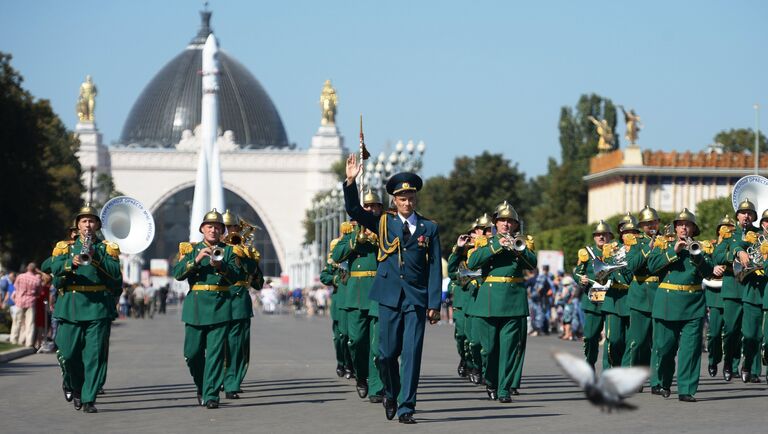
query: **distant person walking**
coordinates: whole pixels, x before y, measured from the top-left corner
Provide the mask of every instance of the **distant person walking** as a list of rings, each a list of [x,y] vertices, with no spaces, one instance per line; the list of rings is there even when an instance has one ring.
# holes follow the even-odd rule
[[[26,272],[19,275],[14,282],[15,290],[13,294],[14,303],[16,307],[13,318],[10,341],[13,344],[23,345],[29,347],[33,347],[35,340],[35,307],[38,295],[41,290],[42,284],[41,278],[36,271],[37,267],[36,263],[29,263],[26,268]]]

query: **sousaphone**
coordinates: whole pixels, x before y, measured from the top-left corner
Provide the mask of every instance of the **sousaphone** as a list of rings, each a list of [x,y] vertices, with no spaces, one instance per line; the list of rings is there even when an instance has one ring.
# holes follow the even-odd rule
[[[133,198],[125,196],[118,196],[108,201],[101,210],[100,217],[102,224],[102,233],[105,239],[118,244],[121,252],[128,254],[137,254],[147,249],[153,240],[155,233],[155,224],[151,212],[140,202]]]

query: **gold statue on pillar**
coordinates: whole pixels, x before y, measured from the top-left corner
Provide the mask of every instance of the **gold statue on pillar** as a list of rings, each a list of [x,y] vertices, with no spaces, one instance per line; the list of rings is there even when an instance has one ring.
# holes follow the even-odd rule
[[[338,97],[335,90],[332,86],[330,80],[326,80],[321,95],[320,99],[321,113],[322,111],[321,125],[335,125],[335,116],[337,111]]]
[[[82,83],[80,87],[80,91],[76,107],[77,114],[80,122],[94,122],[95,98],[97,94],[97,89],[92,80],[91,76],[87,74],[85,82]]]
[[[630,109],[628,113],[623,106],[619,105],[624,115],[625,119],[626,129],[625,138],[633,147],[636,143],[638,138],[638,134],[641,129],[643,125],[640,120],[641,118],[635,113],[634,109]]]
[[[599,121],[591,115],[587,117],[596,127],[598,136],[599,134],[598,149],[599,153],[609,152],[613,150],[614,136],[605,118]]]

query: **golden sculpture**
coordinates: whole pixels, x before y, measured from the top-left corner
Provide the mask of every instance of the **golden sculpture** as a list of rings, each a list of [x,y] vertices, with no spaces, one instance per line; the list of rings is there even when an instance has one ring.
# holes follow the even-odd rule
[[[97,89],[92,80],[91,76],[87,74],[85,82],[82,83],[80,87],[80,92],[77,103],[76,110],[80,122],[94,122],[95,98],[97,94]]]
[[[625,138],[629,143],[631,145],[635,145],[637,141],[639,132],[643,126],[640,120],[641,118],[635,113],[633,109],[630,109],[629,113],[625,110],[623,106],[619,106],[623,113],[625,118],[626,128]]]
[[[614,136],[605,118],[599,121],[590,115],[588,118],[596,127],[598,135],[599,135],[598,150],[601,153],[609,152],[613,150]]]
[[[338,97],[335,90],[332,86],[330,80],[326,80],[321,95],[320,99],[321,113],[322,111],[321,125],[335,125],[335,116],[337,111]]]

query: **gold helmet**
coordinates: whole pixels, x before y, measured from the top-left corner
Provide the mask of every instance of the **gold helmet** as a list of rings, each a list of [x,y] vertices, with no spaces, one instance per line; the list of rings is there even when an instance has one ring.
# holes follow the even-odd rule
[[[760,221],[762,223],[763,220],[768,219],[768,209],[766,209],[762,214]]]
[[[363,197],[363,204],[365,205],[369,205],[376,204],[383,205],[383,203],[380,198],[378,194],[374,192],[370,189],[368,189],[365,193]]]
[[[239,225],[239,220],[237,216],[228,209],[222,214],[222,220],[225,226],[234,226]]]
[[[485,213],[477,219],[477,224],[485,228],[489,228],[493,227],[493,221],[487,213]]]
[[[613,235],[611,228],[609,224],[603,220],[600,220],[596,226],[593,232],[593,236],[597,234],[604,233],[609,233],[609,234]]]
[[[514,208],[505,200],[505,201],[498,205],[493,215],[494,221],[501,218],[506,218],[514,220],[519,223],[519,218],[518,214]]]
[[[101,222],[99,214],[96,208],[90,205],[90,203],[86,203],[83,207],[81,207],[75,217],[74,222],[76,227],[80,219],[87,216],[95,218],[101,226]]]
[[[631,232],[636,233],[640,233],[640,229],[638,227],[636,223],[631,222],[627,222],[622,225],[619,226],[619,232],[622,234]]]
[[[659,216],[656,210],[647,205],[640,211],[639,216],[638,223],[646,223],[660,220]]]
[[[685,207],[675,218],[673,221],[673,230],[678,222],[685,221],[691,222],[694,226],[694,230],[692,234],[689,235],[692,237],[696,237],[700,232],[699,228],[696,222],[696,218],[694,214]]]
[[[727,214],[719,221],[719,222],[716,228],[715,234],[719,236],[720,232],[720,228],[723,226],[730,226],[735,227],[736,225],[735,221]],[[763,218],[768,218],[766,214],[768,211],[767,209],[763,214]]]
[[[738,206],[736,213],[737,214],[740,212],[748,212],[752,213],[753,217],[753,221],[757,219],[757,215],[756,208],[753,202],[752,202],[747,198],[745,198]]]
[[[484,225],[483,225],[479,223],[479,219],[474,219],[476,220],[469,225],[468,225],[466,233],[468,233],[472,232],[476,229],[479,228],[483,228],[484,230]]]
[[[623,231],[623,226],[630,223],[635,227],[637,227],[638,222],[636,218],[632,216],[630,212],[627,212],[619,221],[617,226],[618,226],[619,233]]]
[[[200,225],[199,230],[202,234],[202,226],[207,223],[217,223],[223,226],[224,222],[221,214],[214,208],[212,210],[205,214],[204,218]]]

